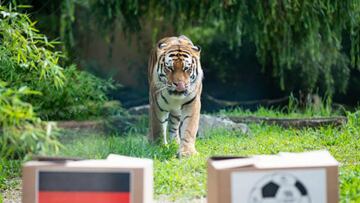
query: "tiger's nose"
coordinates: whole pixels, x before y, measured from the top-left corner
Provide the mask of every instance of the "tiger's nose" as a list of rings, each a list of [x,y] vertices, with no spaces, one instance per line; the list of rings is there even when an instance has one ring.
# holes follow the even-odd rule
[[[181,82],[174,82],[174,84],[176,87],[176,91],[180,91],[178,92],[185,91],[186,90],[186,86],[184,82],[180,81]]]

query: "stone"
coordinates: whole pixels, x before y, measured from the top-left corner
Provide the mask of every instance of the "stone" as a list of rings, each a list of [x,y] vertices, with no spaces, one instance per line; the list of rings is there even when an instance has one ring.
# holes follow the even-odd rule
[[[144,105],[132,107],[128,109],[129,114],[132,115],[139,115],[148,114],[149,112],[150,105],[148,104],[146,105]]]
[[[201,138],[206,137],[206,133],[210,130],[215,129],[219,129],[219,128],[227,130],[234,132],[238,132],[241,134],[245,135],[249,135],[250,131],[249,127],[245,124],[241,123],[236,123],[228,118],[227,117],[215,116],[205,114],[201,114],[199,127],[198,134],[197,136]],[[132,115],[147,115],[149,111],[149,105],[141,105],[143,106],[138,106],[128,109],[129,114]]]
[[[250,131],[249,127],[245,124],[241,123],[236,123],[225,117],[213,116],[211,115],[201,114],[200,119],[200,121],[198,133],[198,137],[202,138],[206,137],[206,133],[208,130],[215,129],[223,129],[235,132],[238,132],[245,135],[250,135]]]

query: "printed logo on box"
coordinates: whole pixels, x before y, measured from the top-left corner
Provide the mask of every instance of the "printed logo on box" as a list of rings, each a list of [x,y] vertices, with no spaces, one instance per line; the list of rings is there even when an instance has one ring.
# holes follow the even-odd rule
[[[131,176],[130,172],[85,172],[63,171],[38,171],[37,185],[38,187],[37,197],[38,203],[64,203],[68,202],[85,203],[97,203],[101,202],[106,203],[130,203],[131,199],[130,184],[131,180]]]
[[[266,171],[240,172],[234,172],[231,176],[231,187],[232,203],[326,203],[326,177],[324,169],[311,169],[309,170],[288,170]]]

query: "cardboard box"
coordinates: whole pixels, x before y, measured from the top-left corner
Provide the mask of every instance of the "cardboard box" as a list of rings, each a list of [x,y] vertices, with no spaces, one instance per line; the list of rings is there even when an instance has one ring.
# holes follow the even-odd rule
[[[213,157],[208,160],[208,194],[207,198],[209,203],[293,203],[339,203],[338,195],[338,162],[326,151],[313,151],[315,152],[295,153],[280,153],[277,155],[267,155],[248,157]]]
[[[24,164],[22,173],[23,185],[23,190],[22,203],[97,203],[101,202],[108,203],[149,203],[153,202],[153,164],[152,160],[115,155],[110,155],[104,160],[81,160],[77,161],[71,160],[63,160],[59,159],[43,161],[30,161]]]

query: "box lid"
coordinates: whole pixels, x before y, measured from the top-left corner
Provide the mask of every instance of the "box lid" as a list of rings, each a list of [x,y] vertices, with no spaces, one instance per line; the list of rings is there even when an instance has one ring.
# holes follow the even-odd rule
[[[137,158],[131,157],[122,156],[120,155],[110,154],[107,158],[102,160],[98,159],[80,160],[68,160],[62,159],[60,161],[56,158],[52,160],[50,158],[45,161],[38,161],[40,160],[29,161],[24,164],[24,167],[33,167],[37,166],[48,167],[60,167],[81,168],[85,168],[89,167],[94,168],[130,168],[137,168],[152,167],[152,160],[148,159]]]
[[[210,158],[209,162],[215,169],[220,170],[236,168],[253,167],[260,169],[286,168],[305,167],[316,167],[337,166],[338,162],[333,158],[329,152],[325,150],[316,151],[297,153],[281,152],[276,155],[259,155],[248,157],[237,157],[225,158],[214,157]]]

